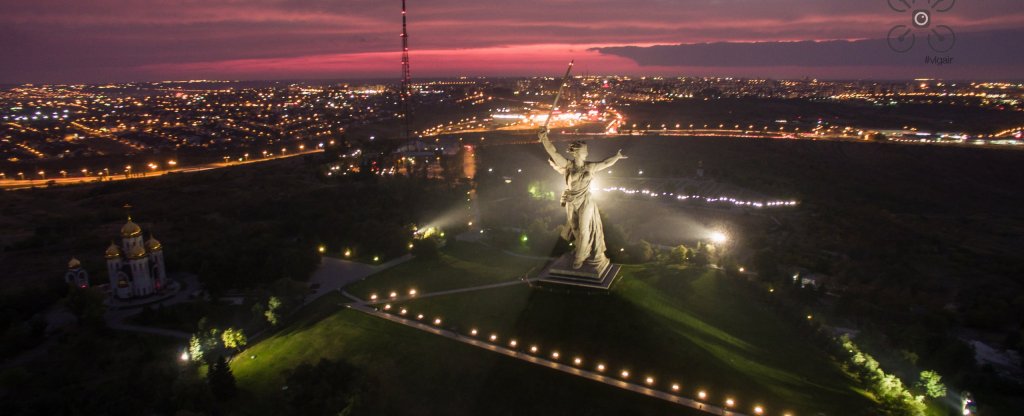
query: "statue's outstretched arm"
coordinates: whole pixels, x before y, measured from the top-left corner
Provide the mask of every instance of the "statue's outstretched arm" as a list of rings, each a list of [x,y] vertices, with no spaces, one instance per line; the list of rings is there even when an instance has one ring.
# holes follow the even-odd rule
[[[555,165],[557,170],[560,166],[563,170],[569,163],[566,158],[559,154],[557,150],[548,138],[548,132],[546,129],[542,129],[538,134],[541,143],[548,154],[551,162],[554,167]]]
[[[629,157],[623,155],[620,149],[616,154],[600,162],[596,162],[595,166],[595,170],[601,170],[606,169],[612,166],[616,163],[621,159],[625,159]]]

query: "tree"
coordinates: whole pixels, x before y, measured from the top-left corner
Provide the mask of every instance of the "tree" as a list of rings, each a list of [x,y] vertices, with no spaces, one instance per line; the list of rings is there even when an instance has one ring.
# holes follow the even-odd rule
[[[438,257],[440,253],[439,246],[439,242],[433,237],[426,237],[428,238],[416,239],[412,244],[412,253],[415,257],[423,259],[434,259]]]
[[[366,401],[367,393],[365,377],[359,369],[346,362],[321,359],[316,365],[302,364],[290,371],[287,377],[286,399],[292,414],[299,415],[335,415],[356,413],[360,404]]]
[[[222,400],[230,398],[234,396],[236,392],[236,388],[235,379],[228,363],[223,356],[218,356],[218,358],[210,368],[206,378],[211,391],[215,397]]]
[[[195,362],[199,362],[203,360],[204,356],[203,344],[201,338],[194,333],[189,340],[189,357],[191,361]]]
[[[210,386],[198,377],[194,368],[186,371],[182,371],[172,384],[171,391],[171,400],[179,412],[186,411],[205,413],[211,409],[213,402]]]
[[[690,258],[691,261],[694,265],[703,267],[711,263],[711,251],[708,244],[702,243],[698,243],[696,250],[691,251]]]
[[[671,249],[669,255],[669,262],[675,264],[682,264],[686,261],[689,256],[690,250],[684,245],[680,245]]]
[[[228,328],[220,335],[225,348],[239,350],[247,344],[247,339],[242,329]]]
[[[93,288],[74,288],[68,293],[63,302],[68,309],[76,318],[79,324],[102,325],[104,309],[103,302],[104,294]]]
[[[937,372],[929,370],[921,371],[918,383],[915,386],[924,391],[927,396],[934,398],[938,398],[945,397],[947,393],[947,388],[941,381],[941,377]]]
[[[277,311],[281,306],[282,304],[281,300],[275,296],[271,296],[268,301],[267,308],[263,313],[269,323],[276,326],[279,320],[279,315]]]

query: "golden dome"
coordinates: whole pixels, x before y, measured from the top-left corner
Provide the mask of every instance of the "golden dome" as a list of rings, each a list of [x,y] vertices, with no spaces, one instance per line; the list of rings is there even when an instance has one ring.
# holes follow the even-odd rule
[[[81,265],[80,261],[76,258],[72,257],[69,262],[68,264],[68,268],[71,269],[79,268]]]
[[[111,245],[107,248],[105,255],[106,258],[113,258],[118,257],[122,254],[118,246],[112,242],[111,241]]]
[[[158,251],[162,249],[162,244],[156,239],[152,235],[145,243],[145,248],[149,251]]]
[[[137,236],[141,234],[141,228],[136,224],[132,221],[131,217],[128,217],[128,221],[120,230],[122,237],[133,237]]]
[[[130,250],[127,256],[130,259],[135,259],[145,257],[146,253],[145,249],[141,246],[135,246],[134,248],[130,249]]]

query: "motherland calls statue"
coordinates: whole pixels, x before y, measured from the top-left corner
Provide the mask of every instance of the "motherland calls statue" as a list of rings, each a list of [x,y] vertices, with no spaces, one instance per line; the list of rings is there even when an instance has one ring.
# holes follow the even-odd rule
[[[548,137],[548,129],[542,128],[538,135],[541,142],[549,156],[549,162],[554,169],[563,175],[566,187],[561,196],[561,204],[566,208],[567,222],[561,233],[561,237],[574,244],[572,269],[580,269],[586,261],[597,270],[603,270],[610,264],[605,254],[606,248],[602,223],[597,205],[591,197],[590,186],[594,177],[599,171],[609,168],[619,160],[627,158],[619,150],[617,154],[599,162],[586,162],[588,153],[587,144],[582,141],[575,141],[570,144],[568,150],[573,159],[569,160],[560,155]]]

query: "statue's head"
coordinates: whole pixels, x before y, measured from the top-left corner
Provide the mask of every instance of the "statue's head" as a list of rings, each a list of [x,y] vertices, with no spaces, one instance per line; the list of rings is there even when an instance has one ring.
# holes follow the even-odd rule
[[[582,141],[575,141],[569,144],[568,151],[575,159],[585,160],[588,154],[588,149],[586,143]]]

